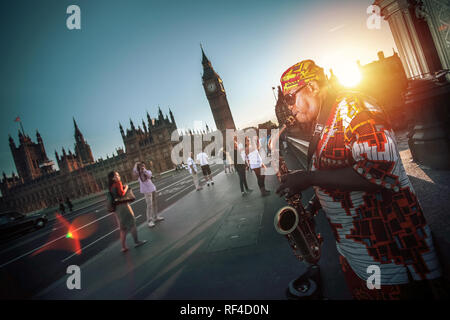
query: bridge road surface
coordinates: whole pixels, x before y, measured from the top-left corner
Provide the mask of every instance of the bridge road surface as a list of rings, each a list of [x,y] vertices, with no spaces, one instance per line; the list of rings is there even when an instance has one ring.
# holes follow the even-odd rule
[[[86,238],[81,240],[81,251],[79,255],[69,251],[62,250],[61,246],[72,240],[66,238],[67,228],[57,220],[49,221],[45,227],[14,239],[0,245],[0,299],[30,299],[38,292],[66,274],[67,265],[75,264],[80,265],[99,254],[103,250],[120,238],[115,217],[106,210],[104,201],[81,208],[76,208],[73,212],[64,214],[64,218],[71,223],[77,219],[82,219],[80,226],[83,232],[87,231],[93,233]],[[158,191],[158,211],[160,212],[169,207],[194,189],[192,179],[186,169],[155,180]],[[145,212],[146,206],[143,196],[139,191],[139,184],[133,190],[137,198],[132,207],[137,218],[137,225],[141,224],[145,227],[146,216]],[[147,228],[141,228],[139,234],[142,239],[152,239],[151,231]],[[212,165],[211,168],[214,176],[223,170],[223,165]],[[128,247],[133,248],[133,242],[130,234],[127,239]],[[44,251],[38,254],[39,247]]]
[[[299,275],[307,267],[294,257],[286,239],[274,230],[273,221],[275,212],[286,203],[274,193],[278,184],[274,176],[266,176],[266,186],[273,192],[269,197],[261,198],[254,173],[247,172],[249,187],[255,190],[249,196],[241,197],[237,174],[226,174],[222,171],[215,179],[215,185],[200,192],[191,192],[163,212],[166,220],[150,230],[141,224],[138,234],[151,242],[136,249],[132,247],[127,254],[120,253],[120,244],[117,240],[104,250],[86,261],[81,261],[81,290],[69,290],[66,285],[67,274],[32,298],[37,299],[141,299],[194,300],[286,299],[285,292],[288,283]],[[333,235],[324,215],[320,214],[317,220],[318,228],[325,239],[320,262],[324,295],[329,299],[351,299],[340,268]],[[294,162],[288,153],[286,158],[289,167],[294,169]],[[304,192],[304,199],[309,199],[313,191]],[[69,263],[79,263],[75,259]]]

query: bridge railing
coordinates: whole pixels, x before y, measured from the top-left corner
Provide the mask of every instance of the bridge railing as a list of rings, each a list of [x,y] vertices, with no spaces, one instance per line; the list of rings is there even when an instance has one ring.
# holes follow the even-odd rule
[[[294,155],[303,167],[306,169],[307,165],[307,156],[309,145],[309,141],[304,140],[288,136],[287,139],[290,151],[292,151]]]

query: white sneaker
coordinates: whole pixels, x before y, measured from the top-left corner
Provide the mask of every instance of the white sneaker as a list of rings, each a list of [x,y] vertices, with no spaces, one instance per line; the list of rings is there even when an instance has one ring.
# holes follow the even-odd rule
[[[161,221],[165,219],[165,218],[161,216],[157,216],[156,221]]]
[[[155,223],[152,221],[151,220],[148,224],[148,228],[149,227],[151,228],[155,226]]]

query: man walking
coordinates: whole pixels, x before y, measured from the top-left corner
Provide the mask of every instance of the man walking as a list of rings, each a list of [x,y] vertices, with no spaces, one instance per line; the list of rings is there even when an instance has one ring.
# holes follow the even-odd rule
[[[199,186],[199,184],[197,172],[197,167],[192,157],[193,157],[193,153],[191,152],[189,157],[187,159],[187,168],[189,172],[192,177],[194,185],[196,189],[196,191],[198,191],[202,190],[202,187]]]
[[[211,170],[208,161],[208,157],[206,153],[204,152],[200,152],[197,156],[197,161],[200,163],[203,174],[203,177],[204,175],[208,188],[211,182],[212,185],[214,185],[214,181],[212,179]]]

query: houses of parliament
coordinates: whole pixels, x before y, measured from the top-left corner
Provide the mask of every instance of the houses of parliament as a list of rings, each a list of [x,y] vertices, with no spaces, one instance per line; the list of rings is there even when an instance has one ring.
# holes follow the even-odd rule
[[[142,119],[142,126],[136,127],[130,119],[130,127],[125,131],[120,123],[119,127],[125,149],[118,148],[115,155],[95,161],[90,146],[85,139],[75,120],[73,120],[75,145],[74,151],[63,149],[59,152],[55,151],[55,156],[59,169],[58,171],[53,168],[54,162],[48,159],[43,140],[39,132],[36,132],[36,143],[24,132],[18,131],[19,143],[17,146],[13,138],[9,135],[9,144],[18,174],[13,173],[9,178],[3,171],[0,187],[2,194],[0,205],[1,210],[13,209],[23,212],[28,212],[44,208],[56,206],[67,198],[74,199],[86,196],[107,189],[107,174],[113,170],[118,171],[125,183],[134,180],[131,174],[135,162],[144,160],[154,173],[162,172],[172,169],[174,166],[171,160],[171,150],[175,142],[171,142],[171,133],[178,128],[171,110],[168,117],[159,109],[158,118],[151,118],[147,112],[147,123]]]
[[[77,122],[73,118],[75,143],[74,151],[62,149],[59,154],[56,150],[55,155],[59,169],[57,172],[53,167],[54,163],[48,159],[43,140],[40,134],[36,132],[36,144],[23,130],[19,132],[19,143],[17,147],[13,138],[9,135],[9,144],[18,174],[13,173],[9,178],[4,172],[0,182],[0,189],[2,193],[0,200],[0,211],[14,209],[24,213],[45,208],[56,206],[67,198],[75,199],[87,196],[107,189],[107,176],[110,171],[118,171],[123,181],[127,183],[133,180],[132,169],[135,163],[143,160],[154,173],[160,173],[173,169],[175,165],[171,159],[171,151],[178,141],[171,141],[171,134],[177,127],[173,113],[169,108],[169,116],[164,116],[160,108],[157,118],[152,118],[147,112],[147,123],[142,119],[142,126],[137,127],[130,119],[130,127],[125,131],[120,123],[119,127],[125,149],[120,148],[116,149],[116,155],[95,161],[90,147],[78,126]],[[222,79],[215,71],[202,49],[202,64],[203,68],[202,83],[217,129],[223,132],[227,129],[236,129],[231,113]],[[190,136],[192,147],[196,137],[201,136],[210,131],[207,125],[207,131],[187,131],[182,136]],[[208,142],[202,140],[204,148]]]

